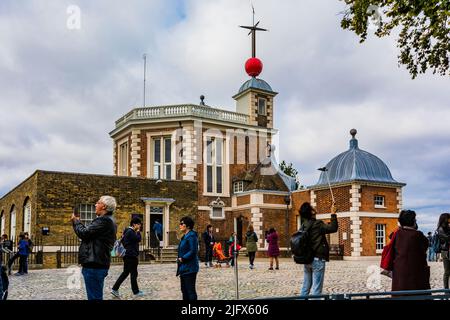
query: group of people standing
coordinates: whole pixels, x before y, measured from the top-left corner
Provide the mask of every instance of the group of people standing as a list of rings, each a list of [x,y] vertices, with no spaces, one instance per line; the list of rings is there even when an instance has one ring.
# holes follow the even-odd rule
[[[85,225],[80,221],[80,217],[74,213],[71,218],[72,223],[75,234],[82,240],[79,249],[78,261],[81,266],[88,300],[103,300],[104,282],[111,264],[111,252],[116,241],[117,227],[113,217],[117,204],[115,198],[108,196],[101,196],[95,206],[96,217],[89,225]],[[185,300],[197,300],[197,295],[195,289],[196,276],[199,269],[198,254],[198,244],[197,233],[193,230],[194,222],[190,217],[185,217],[180,220],[180,230],[183,234],[178,248],[177,269],[176,275],[180,277],[181,291]],[[119,288],[126,278],[130,275],[132,292],[136,298],[146,294],[139,289],[137,281],[138,276],[139,246],[141,239],[140,230],[143,222],[138,218],[132,218],[129,226],[123,232],[120,241],[125,249],[125,253],[123,257],[124,264],[123,271],[113,286],[111,292],[113,296],[120,298]]]
[[[104,280],[108,273],[111,260],[111,251],[116,240],[116,225],[113,218],[116,202],[112,196],[102,196],[96,204],[96,218],[87,226],[83,225],[78,216],[72,215],[73,229],[81,241],[79,252],[79,262],[82,266],[82,272],[85,282],[88,299],[103,299]],[[429,240],[418,229],[415,212],[410,210],[401,210],[398,220],[399,226],[391,236],[394,250],[392,277],[392,291],[430,289],[430,271],[427,261],[427,251],[429,247]],[[338,231],[338,224],[335,206],[331,206],[331,221],[327,223],[316,219],[316,210],[306,201],[299,210],[303,228],[308,230],[313,257],[312,262],[304,265],[304,277],[301,289],[301,296],[322,294],[326,262],[329,261],[329,247],[326,235]],[[194,228],[194,222],[191,217],[185,216],[180,221],[179,227],[182,234],[178,248],[176,276],[179,276],[182,295],[184,300],[197,300],[196,281],[199,270],[198,249],[199,251],[198,235]],[[131,274],[131,285],[134,296],[144,295],[137,285],[139,246],[141,239],[140,230],[143,222],[138,218],[133,218],[128,228],[123,232],[121,240],[127,252],[123,257],[124,269],[112,288],[111,294],[120,298],[119,289],[124,280]],[[437,231],[445,271],[443,277],[444,288],[449,289],[450,267],[449,251],[450,247],[450,214],[445,213],[440,216]],[[279,269],[279,258],[278,233],[272,227],[266,234],[270,263],[269,270],[273,270],[275,261],[275,270]],[[251,224],[245,235],[250,270],[254,268],[255,255],[258,249],[258,237]],[[212,226],[208,225],[206,230],[202,235],[202,239],[205,243],[205,263],[207,267],[212,266],[212,246],[216,240],[212,231]],[[25,236],[19,243],[19,255],[25,255],[30,246]],[[236,241],[236,236],[232,235],[231,241]],[[26,273],[26,267],[19,269]]]
[[[3,234],[1,238],[0,246],[1,252],[6,253],[9,257],[7,264],[7,270],[9,276],[12,272],[12,267],[15,261],[19,258],[19,266],[18,271],[15,275],[19,276],[28,274],[28,258],[31,253],[33,249],[33,243],[29,236],[29,232],[22,232],[19,234],[16,251],[11,257],[11,255],[13,252],[13,241],[9,239],[7,234]]]
[[[18,271],[15,275],[19,276],[28,274],[28,257],[31,253],[33,248],[33,243],[29,236],[28,232],[21,232],[18,238],[17,249],[14,254],[13,248],[14,244],[12,240],[9,239],[7,234],[2,234],[0,242],[0,300],[6,300],[8,295],[9,280],[8,277],[12,272],[12,268],[15,261],[19,258],[19,266]],[[8,258],[5,266],[3,260],[4,256]]]
[[[280,254],[279,245],[279,237],[274,227],[265,232],[267,233],[265,238],[268,244],[268,254],[270,263],[269,270],[274,270],[273,265],[275,260],[275,270],[279,270],[279,262],[278,258]],[[255,267],[254,263],[258,246],[258,237],[254,230],[253,224],[250,224],[245,235],[246,245],[246,250],[249,261],[249,269],[254,269]],[[206,229],[202,234],[202,238],[205,245],[205,267],[212,267],[213,251],[213,247],[216,241],[212,229],[213,229],[212,225],[208,225]],[[234,266],[235,246],[237,256],[241,247],[236,239],[236,235],[233,231],[228,241],[230,262],[231,260],[231,266]]]

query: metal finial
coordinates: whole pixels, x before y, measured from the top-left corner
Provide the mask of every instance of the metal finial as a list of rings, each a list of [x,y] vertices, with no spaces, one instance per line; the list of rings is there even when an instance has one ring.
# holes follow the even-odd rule
[[[357,130],[355,129],[351,129],[350,131],[350,135],[351,134],[354,139],[356,134],[357,134]]]
[[[204,101],[205,97],[206,96],[202,95],[200,97],[201,103],[200,101],[200,105],[204,106],[205,105]]]

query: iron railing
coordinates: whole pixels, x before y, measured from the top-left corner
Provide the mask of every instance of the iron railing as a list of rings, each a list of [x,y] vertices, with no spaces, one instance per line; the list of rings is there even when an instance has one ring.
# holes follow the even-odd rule
[[[356,300],[360,299],[381,300],[450,300],[450,289],[435,289],[431,290],[415,290],[401,291],[379,292],[351,293],[337,293],[318,295],[297,296],[277,297],[273,297],[259,298],[258,300],[334,300]]]
[[[81,241],[76,235],[68,235],[64,237],[63,244],[57,254],[57,265],[59,268],[78,264],[78,252]],[[139,262],[149,262],[152,260],[160,260],[162,251],[161,249],[159,240],[155,238],[153,233],[145,232],[147,233],[142,233],[142,239],[139,245]],[[111,264],[119,264],[123,263],[122,257],[111,257]]]

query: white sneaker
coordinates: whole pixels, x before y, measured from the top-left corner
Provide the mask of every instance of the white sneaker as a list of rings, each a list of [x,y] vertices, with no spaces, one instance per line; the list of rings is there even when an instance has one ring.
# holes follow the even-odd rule
[[[118,290],[113,290],[112,288],[111,293],[112,295],[117,298],[120,298],[120,295]]]
[[[137,292],[139,293],[134,294],[134,297],[141,297],[145,295],[146,294],[142,291]]]

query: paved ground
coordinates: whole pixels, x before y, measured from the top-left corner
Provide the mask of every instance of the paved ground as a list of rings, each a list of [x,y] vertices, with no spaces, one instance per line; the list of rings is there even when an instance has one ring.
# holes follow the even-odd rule
[[[280,270],[268,271],[268,260],[262,259],[256,261],[254,270],[249,270],[246,258],[242,257],[239,264],[240,298],[276,297],[298,295],[303,276],[303,268],[288,259],[281,259]],[[63,299],[85,299],[85,294],[83,281],[78,281],[77,268],[65,269],[31,270],[28,276],[10,276],[10,299]],[[324,288],[325,293],[381,291],[390,291],[390,279],[384,276],[378,277],[377,261],[332,261],[327,264]],[[141,289],[147,293],[142,299],[181,299],[179,279],[175,277],[176,264],[153,264],[139,266],[139,282]],[[234,272],[232,268],[206,268],[202,264],[197,280],[197,292],[200,299],[235,299],[235,291]],[[431,269],[431,288],[442,288],[443,263],[430,263]],[[109,292],[111,287],[121,271],[121,266],[113,266],[110,270],[105,286],[105,299],[113,299]],[[123,299],[132,299],[129,281],[127,278],[120,290]]]

